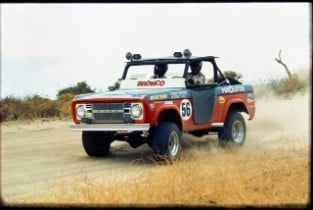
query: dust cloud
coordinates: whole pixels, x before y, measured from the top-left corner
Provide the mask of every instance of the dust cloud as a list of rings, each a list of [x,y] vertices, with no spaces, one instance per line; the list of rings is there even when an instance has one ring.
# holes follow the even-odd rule
[[[298,94],[292,97],[286,98],[272,96],[264,97],[260,99],[256,99],[256,112],[255,116],[252,120],[248,120],[247,114],[243,113],[242,114],[245,119],[247,130],[247,135],[245,143],[242,148],[252,148],[261,147],[270,149],[271,148],[298,148],[296,147],[310,148],[309,139],[311,139],[311,134],[310,130],[311,122],[311,97],[308,92],[302,94]],[[194,150],[209,150],[214,153],[218,151],[223,152],[223,149],[218,148],[217,136],[213,134],[201,137],[195,137],[189,134],[184,134],[183,144],[186,148]]]

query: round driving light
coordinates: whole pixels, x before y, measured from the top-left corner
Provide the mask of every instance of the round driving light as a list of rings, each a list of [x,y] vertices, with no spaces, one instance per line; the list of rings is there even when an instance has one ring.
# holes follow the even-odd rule
[[[192,54],[190,50],[189,49],[185,49],[183,53],[184,57],[189,58],[190,58]]]
[[[85,116],[86,112],[86,111],[83,105],[79,105],[76,109],[77,116],[80,118],[83,118]]]
[[[173,56],[174,54],[174,57],[178,58],[181,58],[182,57],[182,53],[180,52],[174,52]]]
[[[127,60],[131,60],[132,56],[132,53],[128,52],[126,54],[126,58]]]
[[[135,54],[131,57],[136,60],[137,60],[141,59],[141,55],[139,54]]]
[[[140,118],[142,114],[142,108],[139,104],[135,104],[131,106],[130,112],[132,117],[135,118]]]

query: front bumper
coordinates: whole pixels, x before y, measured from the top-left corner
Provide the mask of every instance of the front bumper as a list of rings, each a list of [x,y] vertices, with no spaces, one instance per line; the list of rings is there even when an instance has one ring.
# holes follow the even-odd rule
[[[140,124],[71,124],[69,127],[71,131],[116,131],[123,132],[142,131],[148,131],[150,127],[150,124],[148,123],[142,123]]]

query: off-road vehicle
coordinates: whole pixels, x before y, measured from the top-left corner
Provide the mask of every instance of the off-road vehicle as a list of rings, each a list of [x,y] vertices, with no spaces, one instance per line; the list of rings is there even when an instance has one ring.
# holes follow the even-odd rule
[[[118,140],[127,142],[134,148],[146,143],[152,148],[154,154],[165,158],[170,161],[178,160],[182,147],[181,141],[183,132],[199,136],[214,132],[218,135],[219,142],[222,146],[228,144],[235,146],[243,146],[246,136],[246,126],[245,121],[241,113],[246,113],[249,120],[253,119],[255,112],[255,99],[252,85],[242,83],[235,79],[225,77],[216,62],[217,57],[211,56],[193,56],[187,48],[182,52],[174,52],[172,56],[153,58],[142,58],[140,54],[133,54],[129,52],[126,55],[127,61],[120,81],[120,85],[118,89],[101,93],[94,93],[77,95],[72,101],[72,115],[74,124],[70,125],[70,129],[76,131],[82,131],[82,144],[88,156],[104,156],[108,154],[112,141]],[[203,63],[201,72],[206,76],[205,84],[195,84],[191,81],[186,80],[187,75],[190,71],[190,64],[199,61]],[[168,68],[164,78],[158,78],[154,75],[155,65],[166,64]]]

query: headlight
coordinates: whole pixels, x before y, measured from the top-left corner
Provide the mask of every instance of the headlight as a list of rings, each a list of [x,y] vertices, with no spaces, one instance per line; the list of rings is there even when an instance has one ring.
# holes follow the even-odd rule
[[[84,105],[78,105],[76,109],[76,113],[79,118],[81,118],[85,117],[86,113],[86,111]]]
[[[133,104],[130,109],[130,111],[132,118],[140,118],[142,115],[142,108],[140,104]]]

